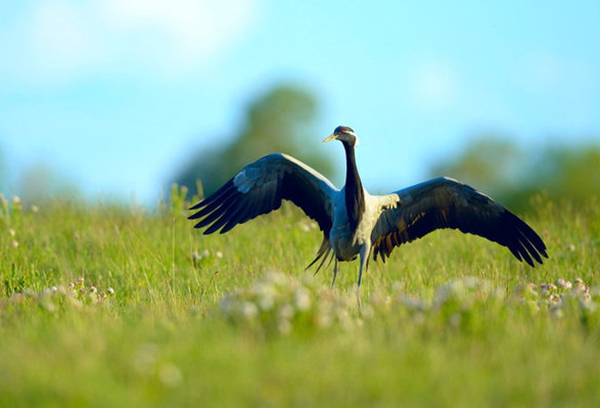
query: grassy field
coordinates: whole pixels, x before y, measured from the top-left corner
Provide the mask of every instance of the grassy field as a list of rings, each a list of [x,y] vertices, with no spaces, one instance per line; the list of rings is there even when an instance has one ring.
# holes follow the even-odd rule
[[[543,266],[533,269],[516,261],[508,250],[481,239],[451,231],[436,232],[416,242],[396,249],[387,264],[373,263],[363,280],[363,313],[359,313],[354,291],[358,264],[343,264],[334,290],[330,291],[331,268],[314,275],[305,269],[320,245],[320,232],[291,206],[224,235],[202,236],[185,217],[185,204],[175,193],[172,205],[154,213],[127,206],[58,202],[38,208],[23,208],[18,201],[4,200],[0,209],[0,407],[240,406],[598,406],[600,402],[600,282],[600,201],[592,200],[582,208],[536,200],[531,205],[540,210],[525,218],[546,239],[550,257]]]

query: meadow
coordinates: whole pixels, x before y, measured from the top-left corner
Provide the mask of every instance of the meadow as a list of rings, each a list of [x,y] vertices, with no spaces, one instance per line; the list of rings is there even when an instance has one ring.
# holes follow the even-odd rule
[[[292,205],[221,235],[202,236],[188,219],[183,192],[175,189],[168,204],[161,203],[157,211],[126,205],[59,200],[34,207],[12,198],[1,198],[0,220],[0,407],[220,406],[450,406],[598,406],[600,402],[600,200],[591,199],[582,207],[535,197],[525,220],[545,238],[549,256],[542,267],[531,268],[513,258],[508,250],[483,239],[445,230],[396,249],[387,263],[373,262],[363,279],[362,312],[358,310],[355,293],[358,264],[343,263],[334,290],[329,289],[333,270],[305,271],[320,245],[321,232]]]

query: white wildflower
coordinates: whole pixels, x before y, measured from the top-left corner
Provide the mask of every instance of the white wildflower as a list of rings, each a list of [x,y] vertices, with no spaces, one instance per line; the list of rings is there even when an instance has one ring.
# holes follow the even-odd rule
[[[564,279],[560,278],[559,280],[558,278],[556,285],[566,290],[568,290],[572,288],[572,283],[569,281],[565,281]]]
[[[164,385],[168,387],[174,387],[180,384],[183,377],[181,372],[179,368],[174,364],[170,363],[167,363],[160,366],[158,373],[158,377],[162,383]]]
[[[301,287],[296,290],[294,298],[296,307],[300,311],[306,311],[310,309],[311,305],[311,299],[310,292],[305,288]]]
[[[283,334],[287,334],[290,332],[291,332],[292,327],[291,323],[287,320],[279,320],[278,323],[277,328],[279,332]]]
[[[285,319],[291,319],[293,316],[295,312],[293,306],[287,303],[284,303],[279,307],[278,312],[279,317]]]
[[[248,320],[249,320],[253,319],[257,317],[259,313],[258,307],[252,302],[248,301],[244,301],[241,305],[241,312],[242,316]]]

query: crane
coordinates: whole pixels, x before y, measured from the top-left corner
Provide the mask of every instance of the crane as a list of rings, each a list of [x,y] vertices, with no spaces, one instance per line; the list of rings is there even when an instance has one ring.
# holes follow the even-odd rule
[[[323,234],[323,240],[315,258],[308,267],[309,268],[320,260],[315,273],[319,271],[327,259],[334,260],[332,288],[338,273],[338,262],[359,259],[358,291],[371,254],[375,262],[379,256],[384,263],[394,248],[422,237],[437,229],[449,228],[480,236],[508,248],[517,259],[533,266],[543,263],[542,257],[548,257],[543,240],[527,223],[488,196],[461,182],[447,177],[436,178],[384,195],[370,195],[362,185],[355,158],[355,149],[358,139],[353,129],[347,126],[338,126],[323,142],[337,140],[341,142],[345,151],[346,167],[345,185],[340,190],[321,174],[301,161],[282,153],[269,154],[247,165],[214,193],[190,208],[194,213],[188,219],[198,220],[194,228],[205,228],[203,234],[226,233],[236,226],[280,208],[283,199],[289,200],[304,211],[306,215],[317,222]]]

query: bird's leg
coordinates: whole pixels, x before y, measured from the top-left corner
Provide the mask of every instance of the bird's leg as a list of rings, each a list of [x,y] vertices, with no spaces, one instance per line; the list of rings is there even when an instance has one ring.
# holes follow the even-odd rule
[[[360,286],[358,286],[356,290],[357,305],[358,307],[359,315],[363,316],[362,315],[362,299]]]
[[[364,244],[361,248],[359,252],[360,264],[358,279],[357,284],[358,288],[360,289],[362,278],[363,271],[366,271],[368,267],[369,256],[370,252],[370,246],[366,244]]]
[[[361,249],[359,253],[360,261],[359,273],[356,292],[357,300],[359,311],[362,315],[362,304],[361,287],[362,277],[363,271],[366,271],[368,267],[369,256],[370,252],[370,245],[364,244]]]

